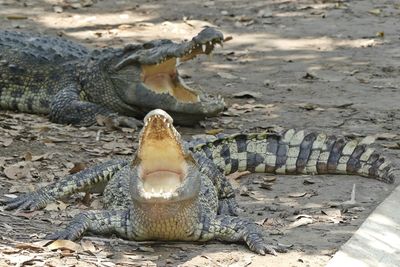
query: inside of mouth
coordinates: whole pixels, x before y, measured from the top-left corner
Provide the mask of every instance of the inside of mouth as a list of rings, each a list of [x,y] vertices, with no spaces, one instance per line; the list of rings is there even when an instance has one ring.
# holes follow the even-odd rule
[[[189,103],[194,103],[199,101],[199,95],[182,81],[177,71],[177,66],[178,58],[172,57],[157,64],[149,65],[142,65],[141,79],[143,84],[152,91],[158,93],[167,93],[173,96],[178,102]],[[198,45],[191,49],[179,59],[182,61],[186,61],[192,59],[200,54],[210,54],[213,49],[213,45],[207,44],[209,45]]]
[[[146,125],[143,133],[142,140],[139,150],[138,155],[140,159],[140,174],[143,184],[145,198],[160,197],[168,198],[174,195],[177,189],[182,186],[182,184],[186,177],[187,171],[187,164],[180,144],[178,140],[175,140],[175,134],[172,127],[161,118],[154,119],[150,118],[150,121]]]

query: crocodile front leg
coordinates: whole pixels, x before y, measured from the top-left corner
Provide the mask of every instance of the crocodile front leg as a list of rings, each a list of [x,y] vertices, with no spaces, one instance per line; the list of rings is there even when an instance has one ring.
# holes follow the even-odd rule
[[[34,210],[45,207],[49,203],[53,201],[80,191],[89,191],[99,185],[107,183],[115,173],[127,164],[127,162],[123,160],[111,160],[104,163],[101,163],[90,168],[84,170],[76,174],[70,175],[60,181],[41,188],[34,192],[28,193],[13,199],[7,200],[5,208],[7,210],[17,209],[22,210]]]
[[[120,115],[101,105],[83,100],[82,101],[77,90],[74,86],[70,86],[65,88],[56,94],[50,105],[50,120],[57,123],[68,124],[72,124],[78,126],[90,126],[97,123],[96,116],[101,115],[108,117],[113,121],[113,125],[134,128],[142,125],[142,122],[134,118]]]
[[[216,239],[221,241],[232,242],[239,242],[241,241],[246,243],[251,251],[255,252],[262,255],[269,254],[276,255],[276,251],[281,252],[285,252],[285,250],[280,248],[268,245],[266,239],[265,241],[263,230],[261,226],[249,220],[237,217],[220,215],[208,224],[203,222],[202,240],[207,241],[207,240]]]
[[[60,231],[47,235],[44,239],[55,240],[60,239],[75,240],[79,238],[86,232],[91,232],[97,234],[106,235],[115,233],[124,238],[133,240],[133,230],[130,219],[130,214],[129,210],[117,210],[115,211],[90,211],[80,214],[76,217],[73,220],[66,228]]]

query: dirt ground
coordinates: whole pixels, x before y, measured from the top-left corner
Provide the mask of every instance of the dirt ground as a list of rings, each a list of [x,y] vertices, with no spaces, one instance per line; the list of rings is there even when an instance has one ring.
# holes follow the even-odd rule
[[[169,38],[177,41],[194,36],[205,25],[215,26],[232,39],[214,53],[212,59],[201,57],[180,67],[188,82],[198,83],[205,92],[222,95],[226,100],[228,109],[222,116],[208,120],[194,128],[177,128],[188,138],[193,135],[220,132],[228,133],[261,131],[270,128],[303,128],[359,138],[369,135],[378,136],[377,147],[399,165],[400,134],[400,93],[400,3],[396,0],[350,1],[317,0],[304,1],[254,0],[192,1],[168,0],[164,1],[46,0],[0,0],[0,24],[2,29],[38,32],[63,36],[92,47],[119,46],[128,43],[138,43],[157,38]],[[76,243],[55,244],[50,248],[40,241],[45,234],[56,230],[82,210],[101,207],[101,197],[95,195],[90,199],[79,196],[49,206],[44,210],[31,213],[13,213],[0,209],[0,266],[237,266],[323,266],[343,243],[347,241],[368,215],[391,191],[395,186],[355,176],[267,176],[263,174],[253,174],[234,179],[243,211],[241,215],[250,217],[264,225],[272,243],[287,246],[290,252],[275,256],[261,256],[253,254],[244,245],[215,242],[203,243],[127,242],[120,239],[88,236]],[[77,128],[49,123],[46,117],[0,111],[0,196],[29,191],[65,176],[69,171],[112,158],[133,155],[137,132],[128,129],[110,131],[102,127]],[[234,94],[250,91],[249,98],[236,98]],[[355,184],[355,203],[349,205],[353,189]]]

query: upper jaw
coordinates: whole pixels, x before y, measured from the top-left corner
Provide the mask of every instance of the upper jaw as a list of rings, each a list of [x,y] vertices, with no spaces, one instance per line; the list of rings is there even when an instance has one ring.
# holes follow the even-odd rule
[[[223,45],[224,37],[221,32],[213,28],[208,27],[202,30],[197,36],[193,37],[191,41],[179,43],[179,44],[171,42],[159,42],[153,41],[154,45],[152,45],[147,50],[146,47],[133,52],[134,53],[123,59],[115,65],[114,70],[117,71],[131,64],[152,65],[160,64],[171,58],[180,58],[183,60],[188,60],[199,54],[210,54],[213,50],[216,44]]]
[[[140,56],[139,62],[144,65],[154,65],[162,63],[169,59],[174,58],[180,58],[181,61],[185,61],[191,59],[200,54],[210,54],[214,49],[217,44],[222,46],[224,38],[223,34],[219,31],[213,28],[204,28],[197,36],[193,37],[191,41],[179,43],[170,43],[159,46],[150,49],[142,50],[144,54]]]

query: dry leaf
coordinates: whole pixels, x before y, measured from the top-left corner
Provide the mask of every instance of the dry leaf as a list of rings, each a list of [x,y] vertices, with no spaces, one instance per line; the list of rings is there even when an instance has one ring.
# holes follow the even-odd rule
[[[0,137],[0,145],[5,146],[3,147],[7,147],[11,145],[13,141],[13,139],[11,138]]]
[[[263,182],[271,183],[275,181],[276,181],[277,177],[275,176],[267,176],[263,177]]]
[[[216,135],[224,131],[224,129],[220,128],[216,128],[218,129],[214,129],[206,130],[205,133],[209,135]]]
[[[382,10],[378,8],[374,8],[376,9],[372,9],[367,12],[371,14],[373,15],[378,16],[382,13]]]
[[[319,111],[323,111],[324,109],[319,106],[319,105],[311,103],[299,103],[301,104],[297,104],[300,108],[308,111],[315,110]]]
[[[14,179],[27,178],[31,178],[30,170],[32,166],[31,162],[27,161],[22,161],[4,168],[4,173],[7,178]]]
[[[292,223],[288,226],[288,229],[291,229],[305,225],[313,223],[313,219],[308,217],[302,217],[300,218],[296,221]]]
[[[7,158],[3,157],[0,157],[0,168],[3,167],[5,167],[6,162]]]
[[[28,153],[27,151],[23,157],[25,161],[39,161],[44,159],[48,159],[49,157],[49,153],[47,153],[40,155],[36,155],[38,156],[33,155],[29,150]]]
[[[379,133],[375,135],[373,136],[375,136],[377,140],[392,140],[400,138],[398,134],[390,133]]]
[[[70,174],[74,174],[79,172],[83,170],[87,167],[85,163],[78,162],[80,163],[74,163],[74,165],[69,171]]]
[[[98,210],[99,209],[103,209],[104,207],[104,205],[101,199],[102,198],[97,198],[93,200],[90,204],[90,208]]]
[[[56,201],[58,202],[55,202],[47,204],[47,205],[44,209],[48,211],[58,211],[65,210],[67,206],[67,205],[61,201]]]
[[[247,187],[243,185],[243,186],[240,187],[239,194],[242,196],[249,196],[249,191]]]
[[[320,211],[322,212],[322,213],[328,216],[333,217],[341,217],[342,215],[340,209],[325,209]]]
[[[50,250],[57,250],[59,249],[64,250],[68,250],[73,251],[80,252],[83,250],[82,246],[72,241],[68,240],[56,240],[46,247]]]
[[[42,261],[44,260],[35,259],[38,257],[35,255],[26,255],[18,254],[18,256],[17,257],[13,256],[13,257],[8,256],[7,259],[8,257],[7,261],[13,265],[11,266],[23,266],[32,265],[28,263],[31,263],[33,260],[38,261]]]
[[[243,91],[233,94],[233,97],[238,98],[258,98],[262,97],[262,94],[260,92],[246,91]]]
[[[303,182],[303,184],[308,185],[316,183],[315,182],[313,179],[309,178],[305,178]]]
[[[45,246],[40,244],[34,243],[19,243],[21,244],[16,244],[15,247],[19,249],[23,249],[26,250],[26,249],[38,251],[42,251],[44,250],[43,246]],[[48,244],[48,241],[47,242]]]
[[[139,246],[138,249],[139,251],[146,252],[154,253],[155,251],[153,248],[145,246]]]
[[[28,151],[28,152],[25,153],[24,157],[23,157],[25,161],[31,161],[32,159],[32,153]]]
[[[83,251],[90,252],[94,253],[98,251],[94,245],[93,242],[92,242],[88,240],[83,240],[82,239],[81,244]]]
[[[54,6],[53,9],[54,12],[57,13],[62,13],[63,12],[63,8],[60,6]]]
[[[392,143],[388,144],[383,144],[382,146],[386,147],[384,148],[395,149],[400,149],[400,143]]]
[[[307,72],[302,78],[303,79],[309,80],[313,80],[318,79],[315,75],[312,74]]]
[[[24,20],[28,18],[28,17],[24,15],[20,15],[17,14],[13,15],[9,15],[5,17],[9,20]]]
[[[117,121],[117,120],[112,119],[111,117],[100,115],[96,115],[96,120],[97,124],[101,126],[105,126],[107,129],[112,130],[116,130],[120,129],[120,127]]]
[[[295,193],[291,193],[290,192],[289,197],[294,198],[304,197],[307,193],[308,192],[293,192]]]
[[[263,182],[262,181],[259,185],[260,188],[268,190],[272,190],[272,187],[274,183]]]
[[[247,174],[252,173],[250,171],[238,172],[239,171],[232,173],[226,176],[228,179],[229,180],[234,180],[238,179],[243,176]]]

